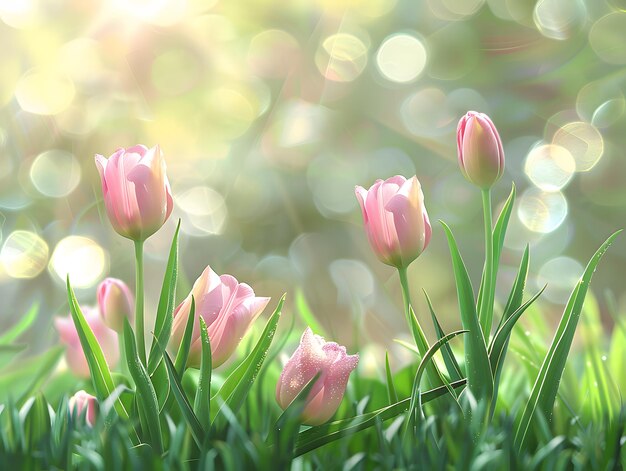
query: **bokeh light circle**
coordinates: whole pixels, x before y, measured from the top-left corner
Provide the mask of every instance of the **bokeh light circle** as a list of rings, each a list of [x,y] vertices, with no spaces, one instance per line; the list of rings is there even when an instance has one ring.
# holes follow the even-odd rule
[[[68,275],[73,287],[80,288],[88,288],[94,286],[104,275],[108,267],[108,255],[105,251],[98,243],[91,239],[86,237],[73,235],[64,238],[57,244],[52,255],[49,266],[50,271],[56,275],[63,283]]]
[[[412,35],[404,33],[392,35],[386,38],[381,45],[377,53],[376,60],[377,68],[384,77],[392,82],[405,83],[415,80],[423,71],[427,60],[427,52],[421,40]]]
[[[539,145],[531,149],[526,159],[524,170],[531,181],[540,189],[546,191],[557,191],[563,188],[571,179],[576,169],[576,164],[573,157],[568,150],[563,147],[556,145],[549,144],[547,145]]]
[[[358,78],[365,68],[367,64],[367,54],[368,48],[362,40],[352,34],[344,33],[337,33],[326,38],[319,47],[315,57],[315,61],[319,71],[326,79],[338,82],[349,82]]]
[[[38,235],[32,231],[16,230],[11,233],[6,239],[0,252],[0,262],[6,273],[13,278],[34,278],[44,269],[48,260],[49,250],[47,243]]]
[[[626,64],[626,49],[623,44],[626,44],[626,12],[614,12],[606,15],[595,22],[589,32],[589,42],[596,55],[606,62],[612,64]]]
[[[76,158],[71,153],[61,150],[53,149],[44,152],[38,155],[33,162],[30,169],[30,177],[33,184],[38,191],[46,196],[57,198],[67,196],[76,188],[80,181],[81,177],[81,168]]]
[[[587,12],[585,5],[581,0],[539,0],[536,4],[533,13],[533,20],[540,33],[546,37],[558,40],[565,40],[572,36],[574,32],[580,28],[586,20]]]
[[[57,70],[53,69],[41,68],[43,69],[32,69],[22,76],[17,84],[15,91],[15,96],[22,109],[31,113],[43,115],[53,115],[61,112],[67,108],[71,103],[75,95],[75,88],[73,83],[68,77]]]
[[[542,286],[547,283],[547,287],[544,296],[549,300],[556,303],[561,303],[566,302],[572,289],[575,287],[583,273],[583,266],[577,261],[569,257],[564,256],[560,256],[547,261],[539,270],[537,278],[537,283]]]
[[[577,172],[585,172],[591,170],[598,162],[603,155],[604,147],[604,143],[602,135],[592,124],[580,121],[573,121],[562,126],[554,133],[552,144],[561,146],[568,150],[575,160]]]
[[[185,191],[179,195],[175,196],[175,201],[177,205],[185,214],[187,223],[183,227],[185,232],[191,235],[198,236],[204,236],[212,234],[218,234],[222,232],[227,218],[227,210],[225,201],[222,195],[213,189],[207,186],[195,186]]]
[[[524,192],[519,201],[517,212],[518,217],[525,227],[534,232],[541,233],[549,233],[557,229],[564,221],[568,212],[568,206],[567,201],[561,192],[546,192],[539,189],[531,187]]]

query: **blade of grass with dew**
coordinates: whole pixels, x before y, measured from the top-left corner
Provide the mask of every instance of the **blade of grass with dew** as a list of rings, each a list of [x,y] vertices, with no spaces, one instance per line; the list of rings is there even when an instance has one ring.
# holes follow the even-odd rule
[[[39,309],[39,302],[34,302],[26,314],[21,317],[18,323],[17,323],[6,331],[0,338],[0,345],[10,344],[13,342],[33,324],[38,315]]]
[[[216,424],[221,425],[220,421],[220,412],[224,406],[236,414],[239,409],[244,402],[251,387],[255,380],[258,373],[262,366],[272,342],[280,317],[285,298],[283,294],[275,310],[268,320],[264,329],[257,343],[251,352],[228,377],[218,392],[211,400],[215,402],[211,407],[212,425]]]
[[[464,263],[457,246],[456,241],[449,227],[442,220],[441,222],[447,237],[452,260],[458,299],[459,308],[464,329],[470,331],[465,337],[465,359],[468,387],[477,399],[491,400],[493,392],[493,378],[483,334],[476,310],[471,283]]]
[[[389,356],[387,351],[385,357],[385,362],[386,376],[388,397],[389,403],[393,404],[398,402],[398,398],[396,390],[394,384],[389,362]]]
[[[448,374],[451,381],[457,381],[463,377],[458,363],[450,346],[446,342],[443,346],[441,351]],[[435,330],[438,340],[446,336],[437,318],[430,298],[424,289],[424,292]]]
[[[327,444],[375,425],[376,421],[380,420],[384,421],[395,417],[407,411],[411,399],[407,398],[395,404],[367,413],[354,417],[340,420],[309,428],[299,433],[298,438],[296,443],[295,456],[299,456]],[[448,393],[446,386],[441,386],[425,392],[422,396],[422,403],[424,404],[429,402]],[[450,384],[453,388],[457,389],[466,386],[466,380],[461,380]]]
[[[155,390],[150,380],[147,370],[139,358],[136,344],[132,329],[127,318],[124,319],[124,337],[126,356],[128,368],[137,389],[137,402],[138,406],[142,411],[145,422],[142,424],[145,431],[150,437],[150,445],[159,453],[163,453],[163,447],[161,429],[159,415],[159,406]]]
[[[612,234],[595,253],[589,262],[579,282],[573,291],[567,304],[549,350],[543,362],[527,403],[525,407],[518,425],[515,438],[515,443],[519,450],[524,446],[528,432],[537,412],[547,418],[551,416],[552,410],[561,378],[566,362],[585,298],[594,272],[600,260],[621,230]]]
[[[163,344],[167,344],[170,338],[173,319],[173,315],[178,274],[178,241],[181,221],[179,220],[172,240],[158,305],[155,323],[154,335],[157,341]],[[158,348],[156,349],[153,341],[150,349],[148,365],[148,370],[152,376],[162,358]]]
[[[466,330],[460,330],[448,334],[440,339],[429,348],[422,359],[418,367],[414,380],[412,390],[411,399],[408,411],[407,419],[404,431],[404,437],[406,437],[413,421],[413,417],[417,408],[419,408],[421,414],[423,414],[420,386],[421,380],[428,362],[431,361],[435,353],[452,339],[458,335],[469,332]]]
[[[198,383],[198,387],[195,398],[193,410],[201,424],[206,424],[210,423],[210,410],[211,388],[212,364],[212,357],[210,341],[206,324],[203,318],[199,316],[200,325],[202,346],[200,372]]]
[[[71,315],[76,328],[83,351],[87,360],[94,388],[99,400],[104,400],[114,391],[115,387],[109,368],[101,348],[97,340],[82,313],[77,301],[69,279],[69,274],[67,280],[67,292]],[[129,420],[129,414],[121,400],[118,399],[115,403],[115,408],[119,416],[125,420]]]
[[[192,336],[194,328],[195,312],[195,298],[192,296],[191,304],[182,340],[178,350],[175,362],[175,368],[181,378],[183,374],[187,363],[192,340]]]

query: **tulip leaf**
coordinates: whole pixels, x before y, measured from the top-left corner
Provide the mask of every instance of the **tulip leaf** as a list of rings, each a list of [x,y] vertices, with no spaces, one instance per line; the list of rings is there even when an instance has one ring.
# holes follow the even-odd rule
[[[441,222],[447,237],[452,260],[459,306],[463,328],[469,331],[465,338],[465,362],[468,387],[476,398],[490,401],[493,393],[493,379],[484,337],[475,307],[472,286],[464,263],[451,230],[442,220]]]
[[[198,382],[198,388],[195,397],[193,409],[201,424],[210,424],[210,402],[212,367],[212,355],[210,341],[206,324],[203,318],[199,316],[201,334],[202,348],[202,352],[200,370],[200,374]]]
[[[499,330],[509,317],[521,306],[525,289],[529,267],[529,246],[527,245],[524,251],[516,277],[508,299],[502,314],[497,330]]]
[[[459,365],[450,346],[445,342],[441,350],[444,361],[451,381],[456,381],[463,378],[463,376]],[[445,335],[434,311],[432,302],[425,290],[424,292],[425,296],[430,312],[437,337],[439,339],[443,338]]]
[[[171,245],[160,296],[156,315],[154,335],[156,339],[151,345],[148,365],[149,365],[148,371],[152,374],[156,369],[162,358],[158,348],[155,348],[155,343],[158,342],[167,345],[170,338],[173,319],[173,315],[178,272],[178,240],[181,221],[179,220],[173,237]]]
[[[39,311],[39,302],[34,302],[31,307],[25,315],[21,316],[20,320],[0,337],[0,345],[4,345],[11,344],[15,340],[31,326],[36,319]]]
[[[77,331],[82,348],[88,364],[95,392],[101,402],[114,392],[115,386],[107,363],[101,348],[97,340],[85,318],[79,306],[73,290],[70,284],[69,275],[67,276],[67,292],[71,315]],[[118,398],[115,402],[115,408],[119,416],[124,420],[129,420],[129,414],[122,401]]]
[[[603,243],[590,260],[581,278],[571,294],[552,342],[542,364],[518,425],[515,437],[515,445],[521,449],[526,442],[531,425],[536,417],[550,418],[563,372],[587,292],[593,275],[601,259],[621,230],[614,233]]]
[[[127,318],[124,318],[124,338],[126,357],[128,368],[137,389],[137,404],[143,418],[142,424],[145,432],[151,437],[150,444],[158,453],[163,453],[163,447],[159,414],[159,407],[156,393],[147,371],[145,367],[139,358],[136,344],[132,329]]]
[[[409,407],[411,399],[407,398],[395,404],[367,413],[354,417],[335,421],[312,427],[303,431],[298,434],[294,455],[298,456],[311,451],[324,445],[351,435],[374,425],[378,422],[387,420],[395,417],[407,411]],[[435,399],[444,395],[448,392],[446,386],[441,386],[422,393],[422,404],[427,403]],[[461,388],[467,384],[465,379],[451,383],[451,386],[455,389]]]
[[[325,338],[325,330],[316,317],[312,311],[306,300],[306,298],[301,288],[297,288],[295,295],[295,306],[298,313],[304,324],[310,327],[312,331]]]
[[[276,420],[272,429],[273,429],[276,434],[284,429],[286,425],[296,423],[296,428],[293,434],[297,433],[297,429],[301,423],[301,416],[306,407],[309,394],[317,381],[321,375],[321,371],[318,371],[311,380],[309,380]],[[273,437],[271,436],[267,438],[271,441]]]
[[[55,367],[60,359],[64,351],[63,347],[60,346],[43,353],[40,357],[37,357],[37,361],[36,363],[39,367],[33,377],[32,381],[17,401],[17,406],[23,405],[29,397],[33,395],[55,371]],[[20,365],[20,371],[24,371],[24,365]],[[29,376],[31,378],[29,371],[26,370]]]
[[[182,414],[190,429],[193,438],[197,445],[202,448],[206,434],[205,430],[200,423],[189,402],[183,388],[179,377],[175,367],[166,351],[158,342],[154,342],[160,350],[169,376],[171,389],[173,396],[177,402]]]
[[[392,404],[398,402],[398,398],[396,390],[394,384],[389,362],[389,356],[387,351],[385,357],[385,364],[387,387],[389,403]]]
[[[264,329],[256,345],[250,353],[228,377],[218,392],[211,400],[216,404],[211,407],[212,425],[216,424],[223,414],[222,409],[226,408],[236,414],[243,403],[266,357],[274,336],[281,313],[285,298],[283,294],[275,310],[268,320]]]
[[[195,300],[192,294],[191,305],[187,320],[183,337],[176,356],[175,363],[176,370],[181,378],[186,366],[191,346],[195,315]]]
[[[413,382],[411,398],[404,433],[404,437],[406,437],[413,421],[413,417],[418,407],[423,416],[422,407],[422,397],[420,389],[421,380],[427,365],[432,359],[434,355],[441,347],[445,345],[453,338],[461,334],[467,333],[467,330],[459,330],[446,335],[440,339],[429,348],[420,362]],[[454,391],[451,385],[449,389],[453,394]]]

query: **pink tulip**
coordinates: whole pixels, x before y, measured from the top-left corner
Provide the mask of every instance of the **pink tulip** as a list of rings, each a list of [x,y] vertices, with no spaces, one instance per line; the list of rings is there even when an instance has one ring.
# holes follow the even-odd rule
[[[365,228],[370,244],[375,253],[382,262],[398,268],[406,267],[424,251],[429,243],[432,231],[428,216],[424,204],[424,199],[420,184],[416,176],[407,179],[402,176],[395,176],[383,181],[378,179],[368,191],[358,185],[355,190],[356,195],[361,207]]]
[[[321,336],[313,334],[310,328],[307,328],[301,338],[299,346],[286,364],[280,376],[276,391],[276,397],[281,408],[286,409],[308,383],[320,372],[319,376],[308,395],[305,407],[301,417],[302,422],[311,425],[319,425],[329,420],[337,410],[345,392],[350,373],[357,367],[359,355],[346,355],[346,348],[334,342],[326,342]]]
[[[62,318],[58,317],[54,319],[56,329],[59,333],[61,341],[66,345],[66,362],[75,375],[85,378],[89,377],[90,373],[87,361],[80,342],[78,334],[71,316],[67,316]],[[86,307],[82,307],[82,311],[87,322],[95,336],[103,352],[107,362],[110,368],[114,367],[117,363],[119,359],[118,340],[117,334],[103,323],[101,316],[96,308]]]
[[[505,162],[502,143],[496,127],[486,114],[470,111],[460,119],[457,129],[457,145],[459,164],[462,172],[466,179],[475,185],[483,189],[489,189],[502,175],[504,170]]]
[[[107,278],[99,284],[97,291],[97,295],[99,310],[105,324],[110,328],[119,333],[123,332],[124,320],[127,317],[132,324],[134,316],[134,297],[127,285],[121,280],[113,278]]]
[[[79,417],[85,414],[85,419],[88,426],[93,427],[97,418],[98,406],[98,402],[96,397],[87,393],[83,390],[80,390],[69,399],[68,404],[70,414],[75,417]]]
[[[195,300],[195,319],[193,325],[192,341],[187,366],[194,367],[200,367],[201,349],[200,326],[197,320],[200,315],[206,323],[211,346],[213,367],[217,367],[226,361],[233,353],[252,323],[261,313],[269,302],[270,297],[256,297],[252,288],[244,283],[240,283],[231,275],[217,275],[208,265],[203,273],[195,282],[191,292],[187,297],[175,310],[170,343],[170,348],[173,352],[177,351],[181,343],[190,313],[192,298],[192,294]]]
[[[138,145],[125,149],[118,149],[108,160],[101,155],[94,156],[100,174],[105,204],[109,218],[115,230],[121,235],[130,239],[143,241],[153,234],[163,225],[170,215],[173,207],[173,202],[162,151],[158,145],[149,149],[142,145]]]

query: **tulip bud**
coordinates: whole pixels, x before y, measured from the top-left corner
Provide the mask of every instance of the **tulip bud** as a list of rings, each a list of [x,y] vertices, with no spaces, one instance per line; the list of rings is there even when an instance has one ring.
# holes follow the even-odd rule
[[[97,296],[100,314],[105,324],[110,328],[119,333],[123,332],[124,320],[127,317],[132,325],[134,316],[133,310],[134,308],[134,301],[133,296],[129,288],[123,281],[113,278],[107,278],[99,284],[97,291]]]
[[[303,423],[310,425],[318,425],[326,422],[331,418],[338,408],[345,392],[350,373],[357,367],[359,355],[346,355],[346,348],[334,342],[327,342],[320,336],[314,334],[308,327],[301,337],[300,344],[292,356],[287,362],[281,374],[277,385],[276,394],[277,401],[282,409],[286,409],[308,383],[320,372],[319,376],[308,395],[301,419]]]
[[[69,413],[75,418],[81,417],[84,413],[87,425],[93,427],[97,418],[98,406],[98,402],[96,397],[87,393],[84,390],[80,390],[71,397],[68,402]]]
[[[114,228],[120,235],[136,241],[143,241],[153,234],[163,225],[170,215],[174,206],[162,151],[158,145],[148,150],[143,144],[125,149],[118,149],[108,160],[101,155],[96,155],[95,160],[100,175],[107,214]]]
[[[363,187],[357,186],[355,192],[361,207],[365,229],[372,249],[382,262],[398,268],[405,268],[425,250],[430,240],[432,230],[424,204],[424,197],[417,176],[407,179],[402,176],[395,176],[383,181],[378,179],[367,192]]]
[[[459,164],[464,177],[473,184],[483,189],[488,189],[502,176],[505,164],[502,143],[496,127],[486,114],[470,111],[458,122],[457,133],[457,145]]]
[[[256,297],[252,288],[244,283],[240,283],[231,275],[217,275],[208,265],[203,273],[195,282],[191,292],[187,297],[175,310],[169,347],[172,352],[176,352],[181,344],[191,309],[192,295],[195,300],[195,317],[190,350],[186,366],[195,367],[200,367],[202,344],[198,316],[202,317],[206,324],[211,346],[212,364],[214,368],[219,366],[227,360],[234,352],[237,346],[253,322],[261,313],[269,302],[270,297]]]
[[[58,317],[54,319],[55,327],[59,333],[61,342],[66,345],[66,352],[65,356],[67,364],[75,375],[84,378],[90,378],[90,372],[89,367],[81,345],[79,336],[71,316],[62,317]],[[109,367],[113,368],[119,360],[118,337],[116,333],[105,325],[97,309],[85,306],[81,308],[87,323],[91,329],[102,350]]]

